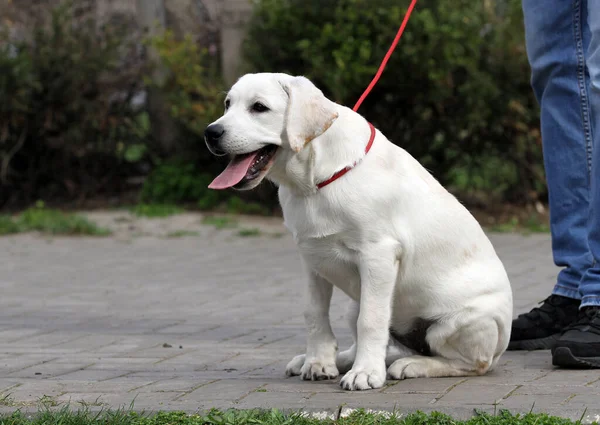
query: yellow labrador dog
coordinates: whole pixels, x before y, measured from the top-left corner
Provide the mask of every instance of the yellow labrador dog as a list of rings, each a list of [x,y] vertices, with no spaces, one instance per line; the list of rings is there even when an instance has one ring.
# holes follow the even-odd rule
[[[273,73],[246,74],[234,84],[226,97],[224,115],[205,129],[205,141],[213,155],[230,155],[231,163],[209,186],[214,189],[253,189],[266,177],[277,185],[286,227],[291,231],[301,253],[309,279],[305,316],[308,333],[306,353],[292,359],[285,370],[288,376],[298,375],[307,380],[332,379],[344,372],[340,385],[347,390],[363,390],[382,387],[386,379],[481,375],[493,368],[509,343],[512,313],[512,292],[506,272],[493,247],[474,217],[407,152],[389,141],[359,114],[329,100],[307,78]],[[340,353],[330,324],[329,310],[334,285],[350,296],[349,322],[355,342],[349,349]]]

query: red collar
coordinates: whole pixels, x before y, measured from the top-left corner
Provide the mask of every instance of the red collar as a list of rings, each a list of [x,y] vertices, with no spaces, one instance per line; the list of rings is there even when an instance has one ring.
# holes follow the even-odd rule
[[[317,184],[317,189],[320,189],[336,180],[341,177],[357,165],[361,160],[359,160],[350,166],[348,166],[341,170],[337,172],[330,178],[322,182]],[[373,144],[376,133],[374,127],[370,122],[369,125],[371,131],[370,138],[367,145],[365,149],[365,156],[369,151]]]

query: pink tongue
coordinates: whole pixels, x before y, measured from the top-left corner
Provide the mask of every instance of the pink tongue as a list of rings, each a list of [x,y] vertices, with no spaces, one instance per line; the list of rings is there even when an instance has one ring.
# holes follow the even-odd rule
[[[239,159],[236,157],[231,161],[223,172],[212,181],[208,188],[213,189],[225,189],[234,186],[242,180],[250,167],[258,152],[256,152],[246,155]]]

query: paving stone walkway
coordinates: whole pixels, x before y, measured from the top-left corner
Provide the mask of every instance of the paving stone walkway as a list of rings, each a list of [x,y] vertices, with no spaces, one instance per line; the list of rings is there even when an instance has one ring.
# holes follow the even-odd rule
[[[197,224],[200,218],[188,215],[188,224],[197,226],[198,235],[179,237],[142,236],[101,238],[50,238],[34,235],[0,237],[0,411],[20,409],[34,411],[41,401],[51,406],[70,401],[72,406],[110,407],[133,406],[141,410],[185,410],[191,412],[212,408],[248,408],[267,407],[339,414],[358,407],[406,412],[415,410],[447,412],[462,418],[471,416],[476,409],[492,412],[504,409],[521,412],[537,411],[578,419],[584,414],[586,421],[600,420],[600,371],[564,371],[552,367],[549,351],[505,353],[498,368],[487,376],[467,378],[419,379],[389,382],[384,389],[362,392],[343,392],[338,385],[339,379],[331,382],[305,382],[284,376],[284,366],[294,355],[303,352],[305,339],[302,311],[304,277],[295,246],[277,222],[269,225],[278,232],[243,238],[236,229],[221,230]],[[490,236],[511,277],[515,298],[515,314],[526,311],[549,294],[557,270],[551,260],[549,235],[497,234]],[[343,294],[335,292],[332,311],[333,326],[342,349],[350,345],[350,336],[343,318],[346,304]]]

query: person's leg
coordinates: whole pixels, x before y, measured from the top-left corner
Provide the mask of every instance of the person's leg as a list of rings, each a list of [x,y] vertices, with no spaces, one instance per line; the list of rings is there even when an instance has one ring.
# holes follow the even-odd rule
[[[541,109],[541,127],[545,168],[548,186],[553,257],[556,265],[562,267],[552,294],[541,307],[520,316],[513,323],[509,349],[538,349],[551,348],[563,329],[577,318],[580,297],[579,283],[592,262],[587,240],[587,226],[589,205],[592,138],[588,90],[589,78],[585,65],[585,53],[590,37],[587,21],[587,0],[522,0],[525,26],[527,52],[532,71],[532,86]]]
[[[553,364],[560,366],[580,366],[600,368],[600,1],[594,0],[588,0],[588,23],[591,33],[591,38],[587,53],[586,61],[590,77],[590,99],[593,142],[591,173],[590,211],[588,225],[588,244],[594,260],[592,265],[584,274],[579,286],[579,290],[582,296],[581,313],[578,322],[568,327],[558,340],[553,351]]]
[[[594,260],[594,265],[586,271],[580,284],[580,292],[582,296],[582,307],[591,306],[600,306],[600,2],[588,0],[588,23],[591,33],[591,39],[588,51],[587,64],[590,77],[590,103],[592,115],[593,145],[591,171],[591,188],[588,242],[589,248]]]

